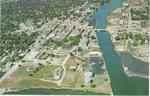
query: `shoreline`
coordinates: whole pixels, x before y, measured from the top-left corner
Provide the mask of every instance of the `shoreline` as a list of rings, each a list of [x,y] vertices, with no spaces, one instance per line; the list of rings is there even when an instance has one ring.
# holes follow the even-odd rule
[[[135,55],[134,57],[130,51],[122,51],[118,52],[117,50],[117,53],[120,57],[121,58],[122,66],[126,75],[130,77],[134,77],[133,76],[137,77],[144,78],[148,79],[150,77],[148,76],[142,75],[137,73],[131,72],[133,71],[128,70],[128,67],[125,67],[125,64],[123,60],[120,55],[120,52],[125,52],[130,53],[133,57],[146,63],[146,62],[138,58],[135,57]]]
[[[147,62],[148,64],[148,61],[147,61],[142,58],[137,56],[131,51],[129,50],[131,49],[127,49],[128,52],[132,54],[132,56],[138,59],[144,61],[142,62]]]
[[[134,77],[132,76],[143,78],[148,79],[150,77],[146,76],[142,76],[144,75],[137,74],[129,70],[128,69],[128,68],[123,65],[122,64],[125,74],[129,77]]]
[[[87,93],[85,92],[96,94],[104,94],[108,95],[110,94],[103,93],[93,92],[86,89],[82,89],[78,88],[79,89],[69,88],[62,87],[60,88],[50,88],[44,87],[46,88],[42,87],[44,88],[40,87],[30,87],[32,88],[27,88],[15,90],[8,89],[7,91],[3,92],[2,96],[3,95],[6,93],[7,95],[7,93],[11,93],[14,92],[12,93],[16,92],[23,91],[31,89],[40,89],[53,90],[66,90],[77,91],[83,92]],[[55,95],[53,94],[48,94],[51,95]],[[73,95],[72,93],[71,95]],[[5,90],[5,89],[4,88],[4,90]],[[16,93],[16,95],[17,95],[17,94]],[[19,95],[19,94],[18,93],[18,95]],[[36,95],[36,94],[35,93],[35,95]],[[44,94],[43,93],[43,95],[44,95]]]
[[[136,59],[140,60],[146,63],[148,63],[148,62],[144,60],[139,57],[138,57],[132,53],[133,52],[128,49],[129,48],[121,50],[116,50],[120,48],[116,48],[113,44],[114,48],[114,49],[119,56],[120,56],[122,64],[122,66],[126,75],[129,77],[133,77],[133,76],[137,77],[144,78],[148,79],[149,77],[150,76],[146,76],[132,72],[133,71],[128,70],[128,67],[123,66],[125,65],[120,55],[120,52],[124,52],[129,53]],[[109,31],[108,33],[110,34]]]

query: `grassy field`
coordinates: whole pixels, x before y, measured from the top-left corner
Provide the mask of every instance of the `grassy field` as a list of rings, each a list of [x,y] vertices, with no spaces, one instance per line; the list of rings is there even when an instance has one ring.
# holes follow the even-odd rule
[[[76,59],[72,57],[70,58],[69,59],[65,65],[67,71],[68,70],[69,70],[70,65],[71,66],[74,66],[78,63],[74,60]]]
[[[11,77],[9,78],[4,81],[0,83],[0,88],[10,89],[14,90],[17,89],[21,90],[19,89],[29,88],[33,88],[31,87],[36,88],[59,88],[56,84],[48,82],[42,81],[40,79],[26,78],[15,77]]]
[[[17,76],[21,77],[20,76],[28,78],[46,78],[51,74],[52,74],[53,71],[57,68],[58,68],[58,66],[52,65],[45,65],[47,66],[34,68],[30,67],[25,67],[23,66],[21,67],[15,72],[14,73],[12,76],[14,76],[19,77]],[[30,68],[31,70],[32,71],[27,71],[27,68]],[[29,74],[34,74],[32,76]]]
[[[20,94],[23,95],[21,94],[28,95],[26,94],[31,95],[106,95],[108,94],[94,93],[86,91],[77,90],[65,89],[53,89],[39,88],[31,88],[29,89],[21,90],[17,92],[13,92],[3,93],[6,95],[12,94],[10,95],[15,94],[16,95],[17,94],[18,95]]]
[[[54,72],[52,71],[56,69],[55,68],[59,67],[57,66],[46,66],[42,68],[38,71],[35,73],[36,74],[32,76],[28,75],[34,71],[27,71],[25,70],[29,67],[21,66],[23,67],[20,67],[17,71],[12,74],[12,76],[9,76],[11,77],[7,79],[0,83],[0,88],[5,88],[20,89],[35,87],[36,87],[46,88],[44,87],[51,88],[59,87],[56,84],[43,81],[40,80],[41,77],[42,79],[44,73],[46,78],[48,75],[49,77],[50,73]]]
[[[78,79],[80,75],[80,72],[75,72],[67,71],[67,72],[64,79],[62,83],[63,84],[70,87],[74,87],[75,86]]]
[[[80,87],[80,84],[83,84],[80,82],[78,82],[83,80],[83,78],[81,78],[81,74],[83,74],[79,71],[74,71],[69,68],[72,66],[76,66],[77,64],[77,62],[76,62],[74,57],[71,57],[68,61],[65,66],[66,66],[66,70],[67,70],[65,77],[62,83],[62,84],[73,88],[74,87],[75,87],[78,83]]]
[[[32,73],[34,74],[33,77],[40,78],[48,78],[49,75],[52,74],[53,71],[57,68],[59,67],[57,66],[45,66],[41,68],[40,67],[39,71],[35,72],[37,73]]]

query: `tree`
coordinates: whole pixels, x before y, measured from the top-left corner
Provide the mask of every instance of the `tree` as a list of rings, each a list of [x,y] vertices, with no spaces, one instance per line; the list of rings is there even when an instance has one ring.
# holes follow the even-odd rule
[[[130,31],[129,34],[129,38],[131,38],[132,40],[133,36],[133,35]]]
[[[96,37],[95,36],[91,36],[92,39],[96,39]]]
[[[140,34],[136,34],[134,37],[136,41],[141,40],[142,39],[142,35]]]
[[[136,41],[133,41],[133,46],[137,46],[138,45]]]
[[[125,33],[125,39],[128,39],[129,35],[128,33]]]
[[[81,86],[82,87],[84,87],[83,83]]]
[[[94,84],[92,84],[91,87],[94,88],[97,86]]]
[[[43,66],[43,64],[42,63],[38,63],[39,66]]]
[[[78,51],[80,51],[81,53],[82,49],[81,47],[80,47],[78,47]]]
[[[117,35],[115,38],[116,41],[118,41],[122,39]]]
[[[29,76],[33,76],[32,72],[31,74],[30,72]]]
[[[141,38],[140,45],[143,45],[145,42],[145,38],[143,38],[142,40]]]

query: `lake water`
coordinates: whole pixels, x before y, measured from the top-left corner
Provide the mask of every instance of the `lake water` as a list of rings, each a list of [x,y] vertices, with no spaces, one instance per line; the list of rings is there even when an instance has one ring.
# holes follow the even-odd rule
[[[121,58],[120,57],[114,49],[111,39],[111,38],[108,32],[104,31],[102,32],[98,32],[96,33],[98,42],[104,57],[107,68],[111,82],[111,84],[112,90],[114,95],[148,95],[148,79],[137,77],[129,77],[126,75],[122,66]],[[96,11],[94,13],[92,19],[95,23],[96,28],[99,29],[106,29],[107,25],[107,17],[112,11],[120,6],[123,2],[123,0],[112,0],[111,4],[106,6],[101,7]]]

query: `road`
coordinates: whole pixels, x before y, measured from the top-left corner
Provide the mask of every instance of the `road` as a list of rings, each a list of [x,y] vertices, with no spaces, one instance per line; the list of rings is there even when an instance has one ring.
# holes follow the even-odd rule
[[[62,82],[66,74],[66,69],[65,65],[71,56],[70,55],[69,53],[66,58],[62,63],[62,67],[64,71],[63,75],[57,84],[60,85],[61,85]],[[70,52],[74,51],[77,47],[78,46],[74,46]]]
[[[17,66],[21,63],[19,61],[18,63],[14,63],[16,64],[5,74],[0,78],[0,82],[1,82],[5,79],[9,77],[11,74],[17,70],[19,66]]]
[[[129,12],[129,18],[128,25],[127,32],[131,32],[131,24],[132,26],[131,18],[132,20],[131,16],[131,12]],[[131,7],[129,5],[129,10],[131,10]]]
[[[64,71],[63,70],[63,75],[60,80],[56,81],[49,80],[41,79],[43,81],[54,83],[58,85],[59,86],[60,86],[66,74],[66,69],[65,65],[71,56],[69,55],[71,54],[68,54],[64,61],[61,63],[63,64],[61,64]],[[78,46],[74,46],[70,52],[74,51],[77,47]]]

